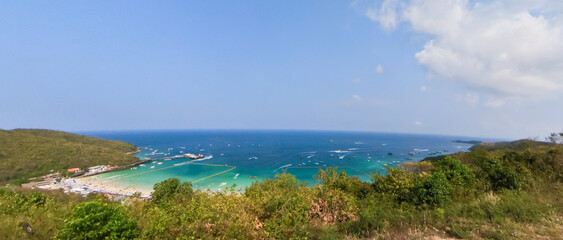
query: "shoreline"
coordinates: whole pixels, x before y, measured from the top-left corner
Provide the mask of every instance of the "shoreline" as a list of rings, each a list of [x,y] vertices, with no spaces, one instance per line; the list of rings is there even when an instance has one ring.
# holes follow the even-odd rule
[[[106,173],[114,171],[117,171],[133,167],[153,161],[153,159],[149,159],[141,160],[139,158],[139,161],[135,163],[127,164],[129,165],[117,166],[112,168],[104,171],[100,171],[91,173],[87,173],[74,177],[75,178],[81,178],[94,176],[99,174]]]
[[[67,192],[71,192],[86,195],[90,193],[108,194],[114,197],[119,197],[121,196],[128,197],[132,196],[136,193],[140,193],[140,198],[150,199],[153,189],[147,189],[137,185],[124,186],[110,179],[101,179],[96,175],[113,171],[121,170],[130,167],[153,161],[153,159],[149,159],[145,160],[142,160],[137,163],[131,164],[126,166],[122,166],[102,172],[94,173],[90,175],[84,175],[72,178],[68,178],[55,185],[49,185],[49,187],[40,189],[48,189],[52,190],[57,189],[63,189]],[[429,160],[432,161],[433,158],[457,154],[455,153],[450,153],[437,156],[425,158],[415,162],[421,162]],[[214,191],[210,189],[194,189],[194,191],[198,190],[204,192],[212,193],[221,191],[221,188]]]
[[[114,197],[123,196],[131,196],[139,192],[141,198],[150,198],[153,191],[152,186],[141,185],[137,184],[124,184],[111,178],[107,179],[101,176],[97,176],[99,174],[122,170],[159,160],[170,160],[166,158],[146,158],[142,160],[137,157],[138,161],[137,162],[125,165],[113,167],[104,171],[88,173],[83,175],[65,179],[59,183],[46,186],[41,189],[62,189],[68,193],[77,193],[85,196],[90,193],[108,194]],[[200,191],[213,193],[214,192],[219,192],[225,189],[220,188],[228,182],[221,180],[221,185],[217,188],[209,186],[204,186],[194,187],[194,191],[198,190]],[[453,155],[456,153],[444,150],[436,152],[443,153],[432,156],[431,155],[414,162],[432,161],[433,158],[449,155]],[[134,152],[129,152],[125,154],[136,154],[143,151],[139,148]],[[452,142],[457,142],[474,146],[477,146],[471,143],[461,142],[458,140]],[[244,188],[245,184],[241,185],[237,185],[240,193],[240,187]],[[193,159],[189,162],[195,162],[201,159]],[[173,158],[181,155],[176,155],[170,158]],[[318,168],[324,168],[325,167],[318,166]],[[202,179],[210,178],[208,176]],[[424,151],[428,151],[428,149],[424,149]],[[317,166],[312,167],[317,168]],[[216,175],[211,175],[212,177]]]
[[[136,186],[131,186],[127,187],[119,186],[119,184],[97,179],[84,177],[82,178],[72,178],[66,180],[74,180],[77,184],[85,189],[90,190],[101,193],[113,195],[126,196],[131,196],[138,192],[141,193],[141,198],[149,198],[153,190],[146,189]]]

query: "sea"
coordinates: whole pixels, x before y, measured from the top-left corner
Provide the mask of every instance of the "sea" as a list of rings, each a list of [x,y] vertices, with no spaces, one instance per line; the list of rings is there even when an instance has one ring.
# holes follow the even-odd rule
[[[290,173],[309,186],[318,184],[314,176],[322,169],[333,167],[363,181],[370,181],[370,174],[378,171],[385,175],[385,166],[398,166],[405,162],[413,162],[422,160],[428,157],[467,151],[473,145],[455,141],[462,140],[492,141],[484,139],[456,136],[380,133],[366,132],[254,130],[168,130],[166,131],[127,131],[105,132],[85,132],[80,134],[111,140],[125,141],[134,144],[142,151],[135,155],[141,159],[153,158],[153,161],[128,169],[101,174],[94,177],[104,181],[110,181],[114,184],[124,188],[152,189],[155,184],[170,178],[177,178],[184,182],[192,182],[194,189],[216,191],[227,190],[242,191],[256,181],[275,178],[275,174]],[[204,160],[193,161],[186,158],[168,159],[173,156],[188,153],[204,155]]]

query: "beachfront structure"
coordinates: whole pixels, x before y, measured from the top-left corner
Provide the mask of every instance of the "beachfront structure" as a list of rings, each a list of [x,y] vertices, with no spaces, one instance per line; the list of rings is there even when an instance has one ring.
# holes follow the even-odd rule
[[[103,165],[99,165],[97,166],[89,167],[88,170],[88,172],[92,172],[94,171],[101,170],[107,166]]]
[[[75,172],[80,171],[80,168],[70,168],[66,170],[69,172]]]

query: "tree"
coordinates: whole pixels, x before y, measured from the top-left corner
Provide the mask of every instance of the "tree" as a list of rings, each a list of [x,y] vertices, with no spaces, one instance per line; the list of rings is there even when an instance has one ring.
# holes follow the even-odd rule
[[[410,191],[414,188],[417,179],[417,175],[402,168],[398,167],[393,167],[385,166],[386,170],[388,171],[388,175],[382,176],[378,170],[371,174],[371,177],[375,191],[383,194],[391,196],[400,202],[407,201],[411,198]]]
[[[154,185],[154,192],[151,194],[152,198],[152,202],[161,205],[169,202],[170,199],[177,197],[184,197],[191,198],[193,194],[192,186],[191,182],[180,183],[179,178],[171,178],[159,183]]]
[[[351,177],[347,175],[346,171],[343,170],[339,172],[338,168],[329,167],[323,170],[319,168],[318,174],[314,176],[315,180],[321,182],[326,188],[334,190],[338,189],[355,196],[359,198],[363,198],[373,191],[373,187],[369,183],[363,182],[355,176]]]
[[[523,181],[520,175],[512,166],[502,162],[500,159],[493,158],[489,158],[482,162],[480,167],[481,167],[485,175],[488,179],[491,184],[491,190],[497,191],[502,189],[519,190],[521,187]]]
[[[128,217],[121,206],[108,204],[98,200],[78,204],[74,209],[70,217],[65,220],[62,229],[56,235],[55,239],[133,239],[139,236],[139,232],[134,219]]]
[[[276,174],[274,180],[266,179],[261,182],[253,182],[251,186],[247,188],[244,194],[247,198],[254,202],[258,209],[258,218],[263,221],[264,229],[269,233],[269,237],[276,239],[306,239],[309,234],[307,230],[309,219],[309,212],[311,208],[310,200],[307,194],[308,190],[305,183],[301,183],[296,177],[290,174],[284,173],[282,174]]]
[[[562,131],[558,133],[551,133],[550,136],[546,137],[546,140],[552,143],[557,144],[563,144],[563,131]]]
[[[440,171],[438,171],[420,181],[417,181],[416,187],[413,191],[413,202],[419,205],[425,204],[430,206],[441,205],[449,201],[452,189],[451,184],[448,180],[447,175]]]
[[[476,177],[475,175],[469,166],[464,164],[458,159],[449,155],[433,163],[437,170],[443,172],[449,182],[450,181],[454,187],[460,190],[464,188],[472,188],[476,181]]]

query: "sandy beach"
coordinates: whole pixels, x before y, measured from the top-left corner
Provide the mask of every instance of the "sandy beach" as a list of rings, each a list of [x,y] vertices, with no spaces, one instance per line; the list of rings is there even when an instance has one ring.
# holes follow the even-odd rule
[[[95,176],[90,176],[92,177],[74,178],[74,181],[78,184],[86,187],[92,190],[115,195],[121,195],[128,196],[140,191],[142,197],[149,197],[153,189],[145,189],[134,186],[127,186],[125,187],[118,184],[117,182],[109,180],[103,180]]]

